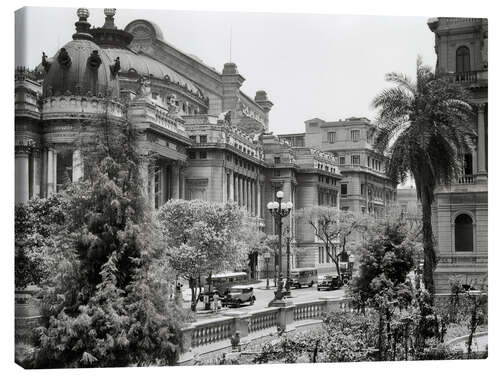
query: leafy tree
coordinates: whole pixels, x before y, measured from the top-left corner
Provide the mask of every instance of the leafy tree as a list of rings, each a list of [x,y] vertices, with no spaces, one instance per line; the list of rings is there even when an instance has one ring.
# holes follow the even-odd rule
[[[68,209],[68,199],[62,194],[55,194],[47,198],[37,198],[29,200],[27,203],[16,205],[15,210],[15,284],[16,288],[24,288],[29,285],[39,284],[49,276],[51,271],[51,266],[48,261],[48,256],[47,252],[49,248],[54,246],[53,236],[58,233],[65,222]]]
[[[434,295],[433,274],[436,264],[431,221],[431,206],[434,200],[434,191],[437,185],[449,183],[462,169],[462,156],[471,150],[471,140],[474,135],[470,122],[472,113],[471,107],[467,102],[469,98],[466,91],[460,85],[451,83],[446,79],[438,76],[418,58],[415,82],[401,73],[390,73],[386,75],[386,80],[397,85],[383,91],[374,98],[373,106],[379,110],[377,121],[379,131],[376,137],[375,148],[382,152],[387,152],[388,160],[386,171],[389,177],[396,183],[405,181],[410,173],[414,178],[418,197],[422,205],[422,229],[424,253],[424,285]]]
[[[369,216],[355,213],[351,211],[338,210],[336,207],[318,206],[313,207],[301,210],[297,213],[297,217],[303,220],[311,226],[315,235],[325,244],[325,250],[327,255],[335,265],[338,274],[340,275],[340,258],[342,253],[346,253],[351,236],[364,230],[370,225],[371,219]]]
[[[233,203],[222,204],[198,200],[189,201],[179,200],[170,200],[157,211],[157,219],[164,237],[170,264],[177,274],[188,281],[192,294],[191,307],[192,311],[196,311],[198,293],[196,288],[201,288],[201,277],[241,267],[245,262],[247,248],[241,245],[243,222],[243,212]]]

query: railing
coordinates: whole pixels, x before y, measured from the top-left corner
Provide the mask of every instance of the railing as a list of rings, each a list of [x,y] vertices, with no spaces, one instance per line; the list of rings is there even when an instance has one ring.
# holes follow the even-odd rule
[[[287,331],[295,329],[297,322],[308,320],[316,320],[319,324],[323,314],[334,311],[346,311],[349,306],[349,299],[345,298],[339,299],[323,298],[318,301],[303,302],[283,307],[274,307],[248,313],[232,311],[220,318],[193,323],[183,329],[185,352],[181,355],[180,363],[188,363],[195,353],[202,354],[224,349],[231,345],[231,338],[237,331],[242,342],[261,337],[280,330]]]
[[[474,184],[475,182],[475,180],[474,175],[463,175],[459,177],[458,176],[457,183],[460,184]]]
[[[288,331],[295,329],[297,322],[305,320],[316,320],[319,324],[323,314],[335,311],[346,311],[349,306],[349,298],[336,299],[327,297],[319,300],[299,303],[282,307],[274,307],[252,312],[231,311],[219,318],[192,323],[182,329],[185,350],[180,359],[179,363],[188,363],[195,353],[202,354],[226,348],[231,345],[231,338],[237,331],[242,342],[263,337],[279,330]],[[30,331],[41,324],[41,316],[32,316],[28,317],[16,318],[16,332],[24,339],[28,338]]]
[[[469,71],[452,73],[448,74],[450,81],[462,84],[470,84],[477,83],[483,81],[487,82],[488,78],[488,70],[478,70],[476,71]]]
[[[320,318],[325,310],[325,301],[316,301],[318,302],[299,303],[295,305],[294,316],[294,320],[296,321],[308,319],[315,319]]]
[[[191,347],[195,348],[196,347],[207,345],[219,342],[225,340],[229,339],[234,332],[233,326],[233,322],[234,318],[229,317],[205,323],[197,324],[193,329],[191,333]]]
[[[276,328],[278,323],[278,309],[269,309],[253,313],[250,318],[249,327],[249,332],[255,332],[271,328]]]

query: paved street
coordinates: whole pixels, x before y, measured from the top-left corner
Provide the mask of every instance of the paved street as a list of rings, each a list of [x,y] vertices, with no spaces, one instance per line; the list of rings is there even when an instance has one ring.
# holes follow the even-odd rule
[[[275,289],[272,280],[270,282],[270,289],[266,291],[265,287],[266,283],[264,279],[258,282],[250,285],[254,288],[254,294],[256,298],[254,305],[249,305],[245,304],[238,308],[224,308],[217,314],[212,313],[207,311],[203,311],[203,303],[198,303],[197,310],[197,320],[209,319],[218,316],[227,311],[256,311],[266,308],[268,304],[273,298]],[[320,297],[329,297],[340,298],[344,296],[345,292],[345,288],[331,291],[317,291],[315,284],[314,287],[297,289],[292,289],[292,295],[291,300],[295,303],[316,300]],[[183,289],[183,298],[185,307],[189,309],[190,303],[190,289]]]

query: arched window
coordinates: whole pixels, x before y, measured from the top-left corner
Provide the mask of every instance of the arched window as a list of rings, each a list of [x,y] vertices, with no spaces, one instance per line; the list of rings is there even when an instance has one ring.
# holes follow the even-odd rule
[[[462,46],[457,49],[456,54],[456,72],[459,73],[467,72],[471,70],[470,67],[470,52],[469,48],[465,46]]]
[[[461,214],[456,217],[455,222],[455,252],[473,252],[473,223],[472,219],[469,215],[465,214]]]

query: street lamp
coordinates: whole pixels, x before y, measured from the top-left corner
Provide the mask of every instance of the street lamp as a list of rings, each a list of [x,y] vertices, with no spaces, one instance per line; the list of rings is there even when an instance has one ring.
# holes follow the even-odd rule
[[[291,283],[290,272],[290,242],[291,240],[290,229],[288,226],[287,230],[287,234],[286,238],[287,244],[286,252],[287,260],[287,271],[286,282],[285,286],[286,290],[285,294],[289,297],[291,296],[290,287]]]
[[[283,218],[289,215],[293,207],[292,202],[281,203],[284,195],[283,191],[278,191],[276,194],[277,201],[269,202],[267,205],[268,210],[275,219],[277,227],[278,232],[279,246],[279,277],[278,281],[277,290],[275,293],[275,297],[271,304],[275,301],[282,302],[283,298],[283,285],[282,262],[282,218]]]
[[[269,289],[269,263],[271,255],[269,252],[267,252],[263,255],[265,260],[266,266],[266,289]]]

